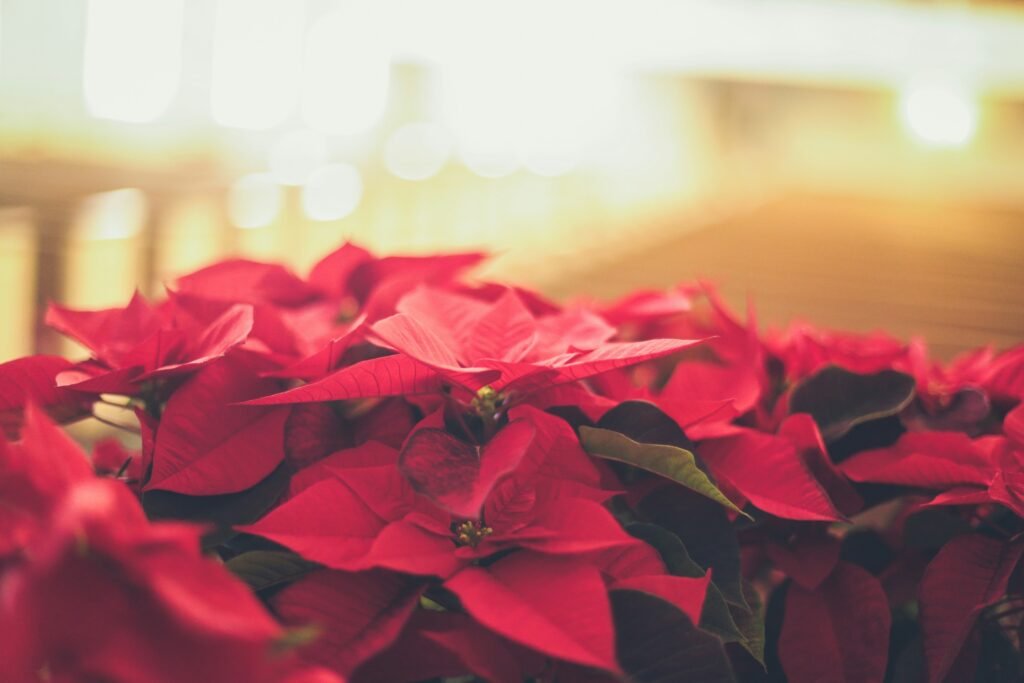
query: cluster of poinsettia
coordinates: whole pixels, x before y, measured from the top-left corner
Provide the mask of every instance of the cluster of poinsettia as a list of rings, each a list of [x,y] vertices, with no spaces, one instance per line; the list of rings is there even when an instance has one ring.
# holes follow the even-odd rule
[[[635,294],[608,305],[580,301],[563,307],[521,288],[468,282],[463,276],[480,254],[381,258],[346,244],[301,277],[280,265],[239,260],[218,263],[176,280],[159,303],[136,296],[125,308],[81,312],[51,305],[46,322],[88,349],[86,361],[36,355],[0,365],[0,423],[10,442],[0,446],[0,654],[6,680],[22,681],[433,681],[466,676],[492,682],[932,681],[1017,680],[1024,629],[1024,468],[1024,347],[998,354],[984,349],[943,366],[928,359],[924,346],[878,335],[838,335],[799,325],[769,335],[728,311],[707,284]],[[93,416],[139,435],[137,442],[103,439],[88,456],[54,424]]]

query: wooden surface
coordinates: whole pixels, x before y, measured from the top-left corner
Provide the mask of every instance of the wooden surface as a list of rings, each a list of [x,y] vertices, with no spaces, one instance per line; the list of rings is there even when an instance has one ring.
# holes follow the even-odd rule
[[[742,306],[749,295],[753,300],[763,325],[777,326],[797,317],[832,328],[866,331],[881,328],[903,338],[923,334],[935,354],[947,358],[967,348],[988,343],[1004,347],[1024,342],[1024,207],[922,205],[883,200],[828,197],[793,197],[774,202],[706,228],[669,237],[656,246],[614,257],[592,268],[577,268],[545,288],[558,297],[584,292],[606,299],[640,286],[666,286],[700,276],[715,280],[733,306]]]

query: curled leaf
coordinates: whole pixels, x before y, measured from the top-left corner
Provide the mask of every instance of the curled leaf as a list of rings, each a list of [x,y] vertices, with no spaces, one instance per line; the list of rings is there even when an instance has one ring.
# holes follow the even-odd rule
[[[915,395],[915,381],[912,376],[892,370],[885,370],[871,374],[858,374],[837,366],[829,366],[803,381],[793,389],[789,404],[792,413],[809,413],[815,418],[825,441],[833,441],[843,436],[856,425],[897,414],[910,404]]]
[[[584,448],[593,456],[628,464],[672,480],[714,501],[739,514],[749,517],[725,496],[702,470],[698,467],[693,453],[678,447],[662,444],[649,444],[639,443],[617,432],[604,429],[580,427],[580,438]]]

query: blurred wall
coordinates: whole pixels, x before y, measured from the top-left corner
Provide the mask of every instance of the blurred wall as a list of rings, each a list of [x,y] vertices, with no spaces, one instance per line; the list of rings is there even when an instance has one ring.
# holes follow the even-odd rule
[[[497,255],[478,275],[513,280],[563,297],[583,293],[614,297],[635,286],[663,286],[698,275],[719,280],[735,303],[753,294],[770,324],[801,316],[829,325],[930,336],[945,355],[984,340],[1008,345],[1022,338],[1021,219],[1024,213],[1024,12],[1014,7],[883,2],[763,0],[518,3],[441,1],[239,0],[0,0],[0,269],[3,360],[35,350],[69,351],[38,322],[48,299],[88,308],[124,302],[135,287],[155,296],[172,277],[230,254],[283,261],[301,270],[347,238],[386,254],[484,247]]]

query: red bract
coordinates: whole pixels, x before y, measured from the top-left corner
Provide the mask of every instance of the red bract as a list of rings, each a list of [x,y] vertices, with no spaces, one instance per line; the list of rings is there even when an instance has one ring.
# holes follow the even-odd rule
[[[789,519],[831,521],[843,519],[800,451],[786,438],[743,428],[734,435],[702,442],[699,451],[717,477],[726,482],[757,507],[776,516]]]
[[[385,572],[348,573],[331,571],[318,571],[289,586],[271,599],[271,608],[284,624],[300,628],[314,627],[318,635],[311,645],[303,650],[302,657],[310,662],[327,667],[348,678],[361,664],[388,647],[398,638],[405,624],[412,615],[423,589],[423,585],[396,574]]]
[[[494,304],[436,289],[422,288],[398,302],[399,314],[371,325],[372,336],[399,354],[369,360],[347,367],[323,379],[281,394],[251,402],[258,405],[349,399],[434,392],[446,385],[458,388],[470,395],[485,386],[505,396],[518,398],[537,389],[575,381],[620,367],[667,355],[696,344],[698,340],[677,340],[665,339],[631,343],[607,342],[614,330],[592,315],[569,314],[537,318],[511,288]]]
[[[50,513],[61,501],[66,493],[74,484],[92,478],[92,471],[84,453],[68,437],[45,418],[31,403],[27,409],[21,443],[0,442],[0,550],[0,568],[7,557],[23,549],[39,533],[45,530]]]
[[[927,663],[928,680],[934,682],[943,681],[957,657],[981,610],[1000,599],[1006,592],[1009,579],[1024,552],[1024,542],[1006,542],[973,534],[961,536],[950,541],[929,564],[920,586],[921,622],[925,639],[924,646]]]
[[[1024,450],[1002,437],[990,436],[972,440],[964,434],[953,432],[908,433],[890,448],[862,452],[841,465],[842,471],[854,481],[896,484],[940,492],[932,501],[933,505],[952,505],[994,502],[1002,503],[1020,514],[1024,513],[1024,476],[1021,464],[1024,460]]]
[[[85,455],[41,415],[30,408],[21,442],[3,448],[4,475],[0,483],[1,508],[16,515],[0,526],[5,531],[0,574],[0,629],[5,635],[0,644],[5,679],[17,683],[39,680],[41,674],[53,680],[165,681],[230,679],[241,675],[246,681],[280,681],[292,666],[284,657],[272,658],[270,648],[282,631],[244,586],[199,553],[199,528],[175,524],[149,525],[135,497],[119,482],[93,478]]]
[[[449,576],[475,561],[512,549],[525,548],[548,554],[581,554],[634,543],[597,501],[609,496],[598,489],[600,476],[595,470],[547,463],[553,452],[546,447],[559,440],[559,419],[533,412],[533,423],[526,418],[508,424],[482,451],[479,471],[465,461],[476,457],[467,445],[461,443],[454,463],[445,450],[440,450],[433,477],[427,482],[419,465],[411,469],[408,463],[423,446],[415,435],[426,432],[434,440],[439,431],[427,428],[415,433],[403,451],[404,467],[396,451],[372,442],[350,451],[340,451],[302,472],[293,484],[294,495],[263,519],[243,530],[267,537],[329,567],[350,571],[381,568],[423,575]],[[454,482],[460,482],[464,498],[453,497]],[[492,456],[502,464],[492,466],[487,463]],[[446,436],[443,448],[449,448],[452,437]],[[416,488],[429,492],[429,496],[417,495]]]
[[[360,335],[364,320],[373,321],[392,313],[398,298],[420,283],[444,284],[482,259],[482,254],[474,253],[417,257],[376,258],[366,250],[351,244],[345,244],[314,265],[306,281],[281,265],[240,259],[224,261],[178,279],[174,286],[194,307],[210,309],[210,301],[225,304],[245,302],[254,306],[253,338],[261,345],[252,344],[253,351],[261,351],[287,368],[279,371],[281,375],[311,379],[330,372],[352,344],[362,340]]]
[[[246,341],[253,324],[251,306],[239,304],[230,306],[215,315],[198,317],[171,301],[154,308],[136,293],[127,307],[93,311],[76,311],[51,305],[46,314],[47,324],[80,342],[92,353],[92,359],[63,372],[57,378],[60,385],[92,393],[139,394],[142,383],[196,370]]]
[[[254,370],[241,360],[228,357],[208,366],[191,378],[174,393],[163,410],[154,446],[151,473],[145,488],[197,495],[232,493],[251,487],[270,473],[284,458],[284,427],[288,414],[287,409],[241,407],[232,404],[273,388],[277,383],[257,377]]]
[[[57,356],[35,355],[0,364],[0,430],[9,438],[17,438],[26,406],[31,403],[43,408],[58,422],[67,422],[90,415],[90,402],[80,394],[57,386],[57,375],[74,367],[71,362]]]
[[[735,316],[707,282],[631,294],[609,305],[580,300],[565,307],[519,287],[458,281],[480,254],[382,258],[347,243],[300,276],[280,264],[231,259],[180,278],[160,304],[134,297],[125,308],[80,312],[52,306],[47,320],[88,347],[92,358],[77,364],[49,355],[0,363],[0,426],[18,442],[0,444],[0,678],[13,681],[254,681],[258,683],[397,683],[472,677],[500,683],[841,681],[845,682],[1009,680],[1024,670],[1020,641],[1024,564],[1024,348],[973,351],[945,364],[931,359],[923,342],[823,331],[802,323],[765,337],[752,315]],[[134,434],[95,443],[90,458],[44,416],[67,422],[90,412]]]
[[[852,334],[818,329],[806,323],[795,323],[784,332],[769,335],[768,346],[772,353],[782,361],[787,372],[785,377],[792,381],[805,377],[828,365],[836,365],[858,373],[869,374],[886,368],[905,369],[910,367],[914,352],[913,347],[883,332],[876,332],[868,334]]]
[[[176,526],[148,527],[134,498],[119,483],[97,480],[73,486],[54,515],[51,530],[28,548],[27,559],[7,570],[0,620],[5,639],[1,646],[6,673],[15,681],[36,680],[39,671],[46,671],[57,680],[179,681],[186,678],[227,679],[240,674],[247,680],[276,680],[268,670],[270,643],[281,631],[241,584],[199,555],[197,531]]]
[[[605,585],[599,572],[595,567],[575,559],[548,557],[522,551],[501,559],[486,569],[472,567],[464,569],[445,583],[446,587],[458,596],[466,610],[476,621],[511,640],[558,659],[614,672],[619,670],[614,651],[614,632]]]
[[[847,563],[839,563],[828,578],[815,590],[810,591],[798,585],[790,585],[786,598],[787,619],[783,628],[779,645],[779,654],[788,680],[794,683],[816,683],[827,679],[854,683],[872,683],[884,679],[891,618],[888,602],[877,579],[861,568]]]

